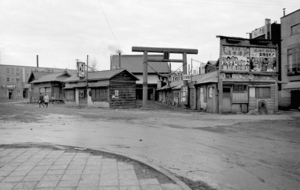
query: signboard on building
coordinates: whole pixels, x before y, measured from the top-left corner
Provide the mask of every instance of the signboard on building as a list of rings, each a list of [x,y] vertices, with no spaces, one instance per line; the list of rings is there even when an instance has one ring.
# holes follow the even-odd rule
[[[16,86],[14,85],[7,85],[6,87],[9,89],[15,89]]]
[[[78,77],[84,78],[85,76],[85,63],[83,62],[77,62],[77,69]]]
[[[253,40],[254,39],[263,35],[265,35],[265,32],[266,30],[264,25],[263,27],[261,27],[257,29],[255,29],[255,30],[251,32],[251,36]]]
[[[188,87],[186,86],[182,86],[181,89],[181,103],[183,104],[187,104],[188,102],[187,103],[188,97]]]
[[[224,70],[234,70],[245,71],[249,71],[250,62],[249,59],[249,48],[243,47],[242,47],[222,46],[221,51],[221,69]]]
[[[276,68],[276,49],[266,48],[250,48],[250,59],[251,71],[258,72],[273,72],[277,71]]]
[[[191,75],[183,74],[183,78],[182,79],[187,81],[191,80]]]

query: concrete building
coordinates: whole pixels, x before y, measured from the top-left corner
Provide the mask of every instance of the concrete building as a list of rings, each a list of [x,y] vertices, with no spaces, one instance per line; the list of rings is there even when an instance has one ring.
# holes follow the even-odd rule
[[[58,72],[64,71],[65,69],[50,68],[42,67],[23,66],[15,65],[0,65],[0,99],[15,99],[13,100],[21,99],[25,99],[29,98],[30,92],[30,84],[28,84],[28,80],[32,71],[43,71],[47,73]]]
[[[281,73],[283,85],[283,89],[279,93],[279,106],[283,108],[285,107],[294,108],[298,108],[300,105],[300,8],[298,10],[286,15],[281,18],[281,40],[282,38],[281,45],[282,49],[281,50]]]

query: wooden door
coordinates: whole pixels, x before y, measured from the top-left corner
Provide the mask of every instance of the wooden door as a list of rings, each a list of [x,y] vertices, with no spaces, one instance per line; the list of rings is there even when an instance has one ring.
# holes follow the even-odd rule
[[[231,87],[223,87],[223,98],[222,111],[223,113],[230,112],[231,112]]]
[[[86,89],[80,89],[79,92],[79,105],[87,105],[87,94]]]
[[[198,87],[196,91],[196,95],[197,93],[196,97],[197,107],[196,108],[197,110],[201,110],[201,101],[200,92],[200,88]]]

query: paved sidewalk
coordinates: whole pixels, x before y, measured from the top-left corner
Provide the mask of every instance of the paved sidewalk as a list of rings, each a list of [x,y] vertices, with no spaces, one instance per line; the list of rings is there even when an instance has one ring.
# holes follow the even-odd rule
[[[155,178],[147,179],[139,179],[135,171],[134,166],[125,162],[121,162],[111,158],[107,158],[100,156],[84,152],[68,152],[64,150],[57,150],[41,148],[0,148],[0,190],[17,189],[30,190],[34,189],[47,190],[117,190],[181,190],[180,186],[172,183],[162,184]]]

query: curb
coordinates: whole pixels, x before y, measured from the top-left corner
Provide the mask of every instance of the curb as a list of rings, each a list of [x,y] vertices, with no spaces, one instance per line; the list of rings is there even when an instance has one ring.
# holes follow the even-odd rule
[[[92,148],[82,147],[74,146],[74,148],[85,149],[90,149],[99,151],[107,153],[109,153],[121,156],[126,157],[135,161],[139,162],[152,168],[161,173],[169,178],[178,185],[184,190],[190,190],[192,189],[183,182],[175,176],[166,170],[149,162],[145,159],[134,156],[132,156],[118,152],[114,151],[109,151],[100,149],[96,149]],[[53,145],[56,146],[58,145]],[[68,146],[70,145],[65,145]],[[63,144],[62,146],[64,146]]]

